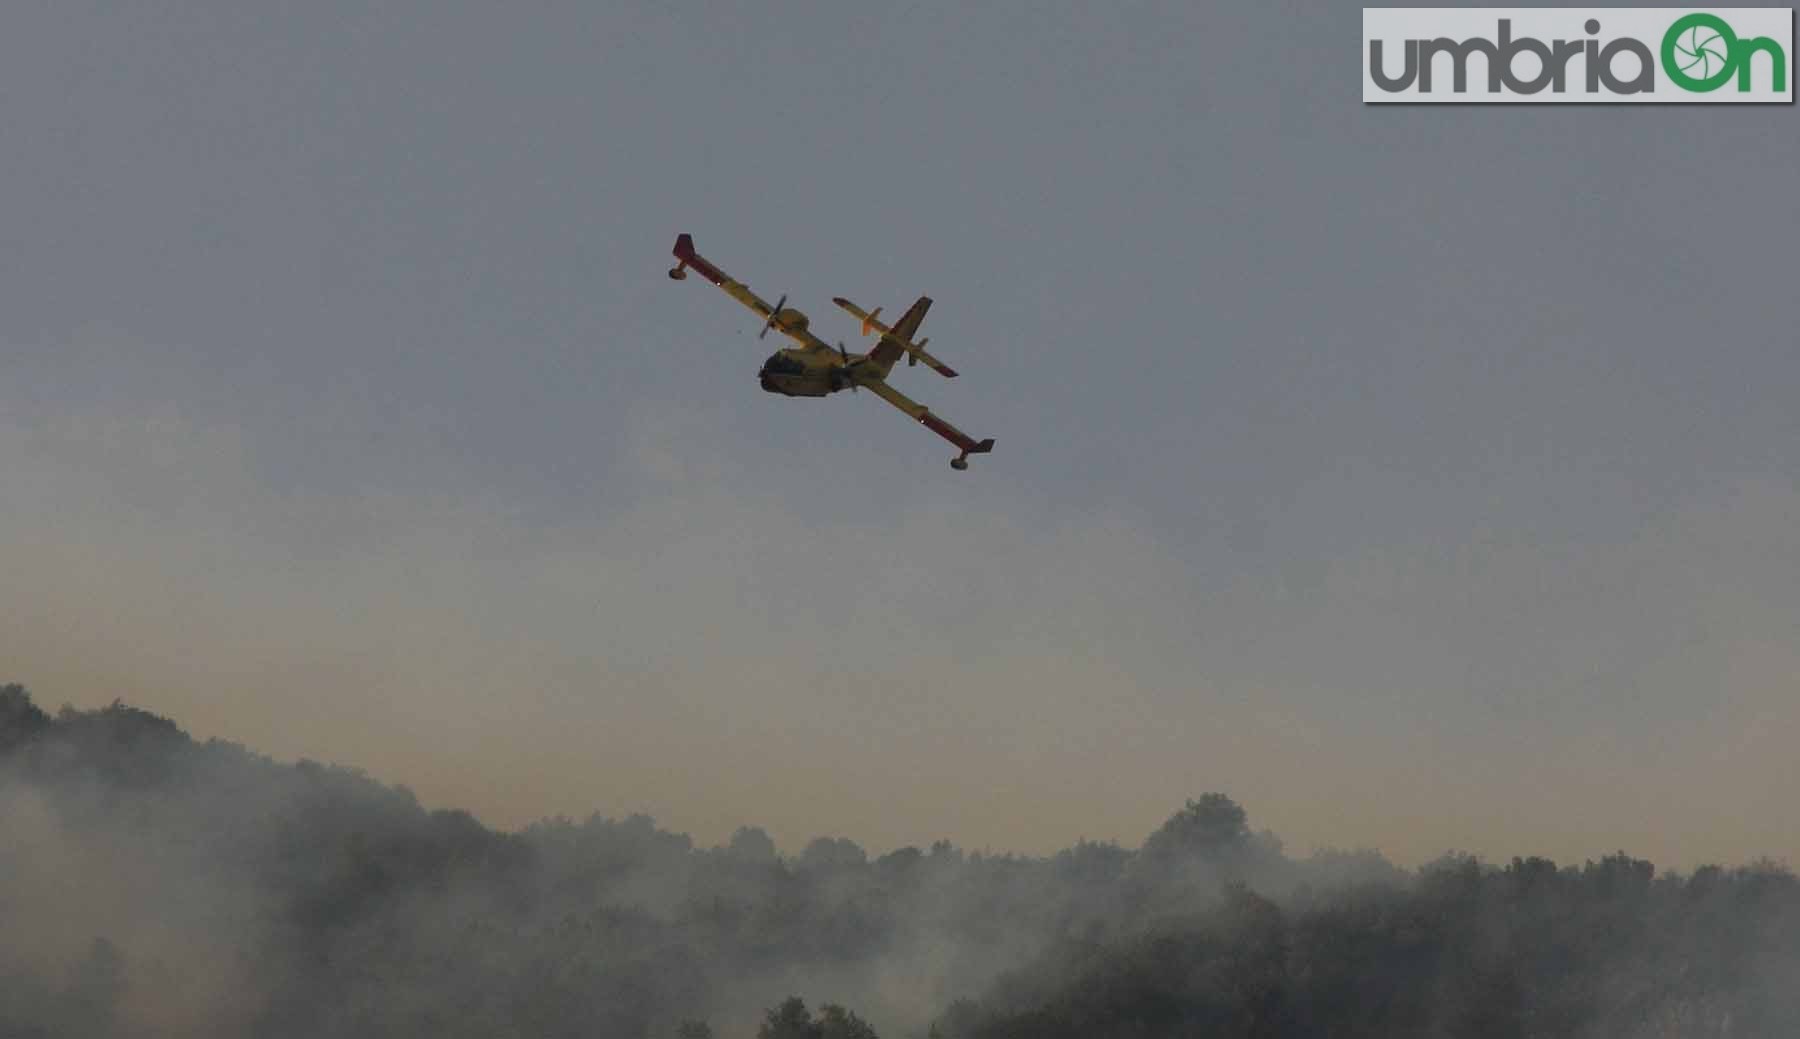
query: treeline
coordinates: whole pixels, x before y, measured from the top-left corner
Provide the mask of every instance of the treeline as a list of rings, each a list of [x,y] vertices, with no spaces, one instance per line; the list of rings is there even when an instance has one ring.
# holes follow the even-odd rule
[[[1573,867],[1531,857],[1496,866],[1458,855],[1409,872],[1368,851],[1292,858],[1223,794],[1193,799],[1135,849],[1088,841],[1046,857],[972,854],[945,842],[871,857],[851,839],[825,836],[787,857],[761,829],[741,828],[724,847],[703,848],[644,817],[547,820],[514,834],[493,831],[461,811],[425,811],[410,793],[337,766],[277,763],[228,742],[195,742],[168,720],[124,705],[46,715],[19,686],[0,687],[0,1036],[251,1034],[274,1036],[438,1035],[808,1039],[1064,1037],[1257,1036],[1800,1036],[1800,884],[1774,862],[1672,875],[1622,853]]]

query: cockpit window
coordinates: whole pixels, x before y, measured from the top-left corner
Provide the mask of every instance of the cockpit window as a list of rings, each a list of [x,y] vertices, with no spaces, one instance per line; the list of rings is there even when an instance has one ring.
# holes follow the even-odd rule
[[[782,353],[778,353],[771,356],[765,363],[764,370],[775,374],[789,374],[796,375],[804,373],[804,365]]]

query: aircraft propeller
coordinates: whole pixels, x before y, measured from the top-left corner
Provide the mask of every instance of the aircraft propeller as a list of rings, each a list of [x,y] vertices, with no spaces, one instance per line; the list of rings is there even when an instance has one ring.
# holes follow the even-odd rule
[[[786,301],[786,296],[784,293],[771,311],[766,322],[758,336],[759,340],[765,337],[768,332],[776,323]]]
[[[850,365],[850,359],[842,341],[838,341],[837,345],[846,373]],[[855,382],[848,379],[847,373],[845,377],[853,393],[858,392],[858,388]]]

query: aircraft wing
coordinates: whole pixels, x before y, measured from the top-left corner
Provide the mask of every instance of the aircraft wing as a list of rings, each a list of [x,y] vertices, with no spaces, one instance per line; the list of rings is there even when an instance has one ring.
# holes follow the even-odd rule
[[[719,268],[699,255],[695,249],[691,235],[684,233],[679,235],[672,253],[681,262],[668,273],[673,279],[684,277],[684,268],[691,268],[733,297],[765,321],[765,328],[774,328],[808,349],[833,350],[827,344],[809,332],[807,316],[792,308],[782,307],[779,311],[757,295],[744,284],[733,279]]]
[[[962,455],[951,464],[960,469],[967,467],[967,455],[986,453],[992,450],[994,440],[990,438],[978,442],[951,424],[937,417],[926,407],[912,400],[882,380],[872,380],[861,385],[952,443],[962,451]]]

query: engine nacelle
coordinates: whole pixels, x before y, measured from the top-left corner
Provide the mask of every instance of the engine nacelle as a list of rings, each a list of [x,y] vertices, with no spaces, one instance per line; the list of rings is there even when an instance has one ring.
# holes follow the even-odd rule
[[[776,314],[776,323],[783,329],[790,332],[797,332],[806,330],[809,326],[809,320],[805,314],[793,308],[784,308]]]

